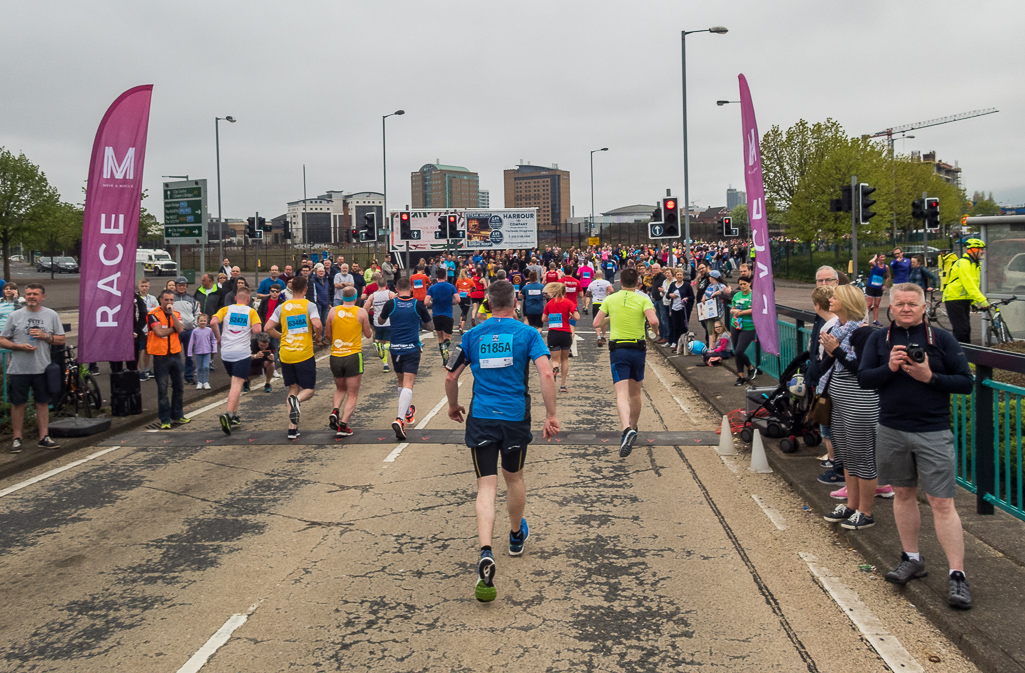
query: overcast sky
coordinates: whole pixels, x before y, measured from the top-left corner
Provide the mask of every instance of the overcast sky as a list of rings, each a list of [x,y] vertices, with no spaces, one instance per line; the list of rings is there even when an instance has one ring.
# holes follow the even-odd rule
[[[935,150],[941,160],[961,165],[965,189],[992,191],[1000,204],[1025,203],[1025,87],[1021,86],[1025,5],[1012,0],[863,1],[855,3],[772,0],[709,1],[495,0],[234,2],[169,1],[5,2],[0,21],[0,146],[24,153],[44,170],[65,200],[80,204],[94,133],[105,110],[121,92],[138,84],[154,84],[145,171],[149,210],[161,217],[160,176],[171,174],[210,179],[210,214],[216,215],[214,117],[233,115],[239,122],[220,125],[224,216],[278,215],[302,195],[302,164],[307,166],[307,192],[382,190],[381,116],[402,107],[407,115],[388,119],[389,205],[394,209],[410,202],[410,172],[436,160],[479,172],[481,188],[490,190],[492,207],[503,206],[502,171],[522,161],[570,170],[572,201],[577,217],[590,213],[589,150],[610,147],[594,157],[595,211],[654,201],[668,188],[683,197],[683,167],[680,32],[724,24],[730,33],[689,35],[687,41],[690,196],[701,207],[724,204],[728,185],[744,190],[739,105],[716,107],[716,99],[738,99],[737,74],[747,75],[760,130],[833,117],[853,135],[994,106],[1000,113],[921,130],[897,145],[898,151]]]

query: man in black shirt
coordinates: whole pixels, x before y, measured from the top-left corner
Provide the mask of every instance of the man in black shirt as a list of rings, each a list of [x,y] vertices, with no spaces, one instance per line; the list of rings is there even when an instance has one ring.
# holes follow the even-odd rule
[[[895,489],[894,515],[903,548],[900,564],[885,576],[886,581],[903,585],[911,579],[926,576],[925,565],[918,548],[920,517],[916,494],[919,483],[925,491],[932,510],[937,537],[949,563],[948,603],[953,607],[965,609],[971,607],[971,598],[964,570],[964,546],[961,522],[954,505],[955,487],[955,449],[950,424],[950,394],[969,394],[973,387],[973,378],[961,346],[949,332],[928,325],[924,320],[926,303],[922,289],[913,283],[901,283],[890,288],[890,305],[895,319],[888,328],[876,331],[867,342],[858,374],[859,386],[878,390],[880,411],[876,437],[876,446],[880,483],[890,483]]]
[[[657,263],[653,263],[652,268],[653,275],[649,293],[649,295],[654,305],[659,322],[659,333],[656,343],[661,344],[668,344],[669,329],[668,331],[669,318],[667,309],[663,302],[664,293],[663,286],[666,280],[665,274],[661,270],[661,266]]]

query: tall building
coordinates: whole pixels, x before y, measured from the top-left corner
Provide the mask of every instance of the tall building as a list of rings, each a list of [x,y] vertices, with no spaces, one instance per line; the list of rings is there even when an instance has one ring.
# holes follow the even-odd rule
[[[746,192],[737,190],[731,187],[727,189],[726,196],[727,208],[732,211],[732,209],[739,205],[743,205],[747,203],[746,196]]]
[[[489,190],[482,190],[478,189],[478,202],[477,207],[482,209],[486,209],[490,208],[490,194]]]
[[[955,186],[960,186],[961,171],[956,161],[953,166],[937,159],[937,155],[935,150],[923,154],[914,150],[911,155],[913,161],[922,161],[920,162],[931,164],[934,172],[947,182]]]
[[[561,224],[568,221],[571,216],[570,195],[570,174],[554,165],[550,168],[521,163],[514,169],[504,170],[504,202],[506,208],[537,208],[538,231],[557,231]]]
[[[379,229],[383,227],[383,194],[376,192],[346,193],[342,191],[330,191],[325,194],[315,197],[288,203],[285,218],[292,233],[291,243],[335,244],[344,242],[346,231],[362,226],[364,213],[373,212],[377,221]]]
[[[463,167],[434,163],[424,165],[418,171],[411,174],[412,209],[437,208],[478,208],[479,175]]]

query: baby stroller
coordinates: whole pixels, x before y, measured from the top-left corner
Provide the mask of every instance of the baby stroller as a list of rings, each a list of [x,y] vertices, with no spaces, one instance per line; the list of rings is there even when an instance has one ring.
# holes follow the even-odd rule
[[[814,391],[804,383],[804,375],[809,359],[809,352],[803,352],[791,361],[780,375],[778,385],[774,388],[757,388],[748,390],[746,415],[740,434],[742,441],[751,442],[755,429],[772,438],[781,438],[780,448],[785,454],[797,451],[799,437],[809,447],[819,446],[822,439],[817,425],[807,420],[807,414]]]

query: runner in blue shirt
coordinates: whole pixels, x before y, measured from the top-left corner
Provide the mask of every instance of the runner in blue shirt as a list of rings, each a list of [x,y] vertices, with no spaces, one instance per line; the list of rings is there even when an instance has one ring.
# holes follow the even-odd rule
[[[459,303],[456,287],[447,281],[447,269],[439,268],[435,274],[437,281],[428,288],[426,302],[427,308],[432,308],[434,326],[439,343],[439,348],[444,362],[448,361],[452,333],[454,325],[453,318],[453,305]]]
[[[542,318],[546,301],[543,293],[544,285],[538,281],[538,277],[536,271],[531,271],[528,276],[528,283],[520,290],[520,295],[523,301],[523,313],[527,324],[536,329],[540,335],[543,324]]]
[[[507,504],[511,529],[509,536],[509,556],[520,556],[529,533],[524,514],[526,492],[522,472],[528,444],[532,441],[529,384],[529,368],[532,361],[540,376],[541,392],[547,412],[542,435],[548,440],[561,431],[556,414],[555,378],[550,365],[550,354],[538,332],[515,319],[515,295],[511,283],[499,280],[491,284],[487,294],[494,316],[463,334],[460,349],[456,350],[446,367],[448,372],[445,383],[450,418],[460,423],[466,420],[465,443],[470,449],[478,484],[476,507],[480,549],[475,596],[482,603],[496,598],[494,582],[496,567],[491,545],[495,516],[495,500],[497,489],[497,470],[500,456],[507,493]],[[474,378],[472,400],[469,413],[458,402],[458,378],[469,364]]]
[[[415,407],[412,403],[413,387],[420,363],[422,344],[419,338],[420,326],[430,323],[431,317],[425,305],[412,296],[412,287],[409,278],[403,277],[396,281],[396,297],[386,302],[376,319],[380,325],[390,320],[392,366],[397,376],[399,389],[398,400],[398,415],[391,425],[399,441],[406,439],[405,426],[415,422]]]

